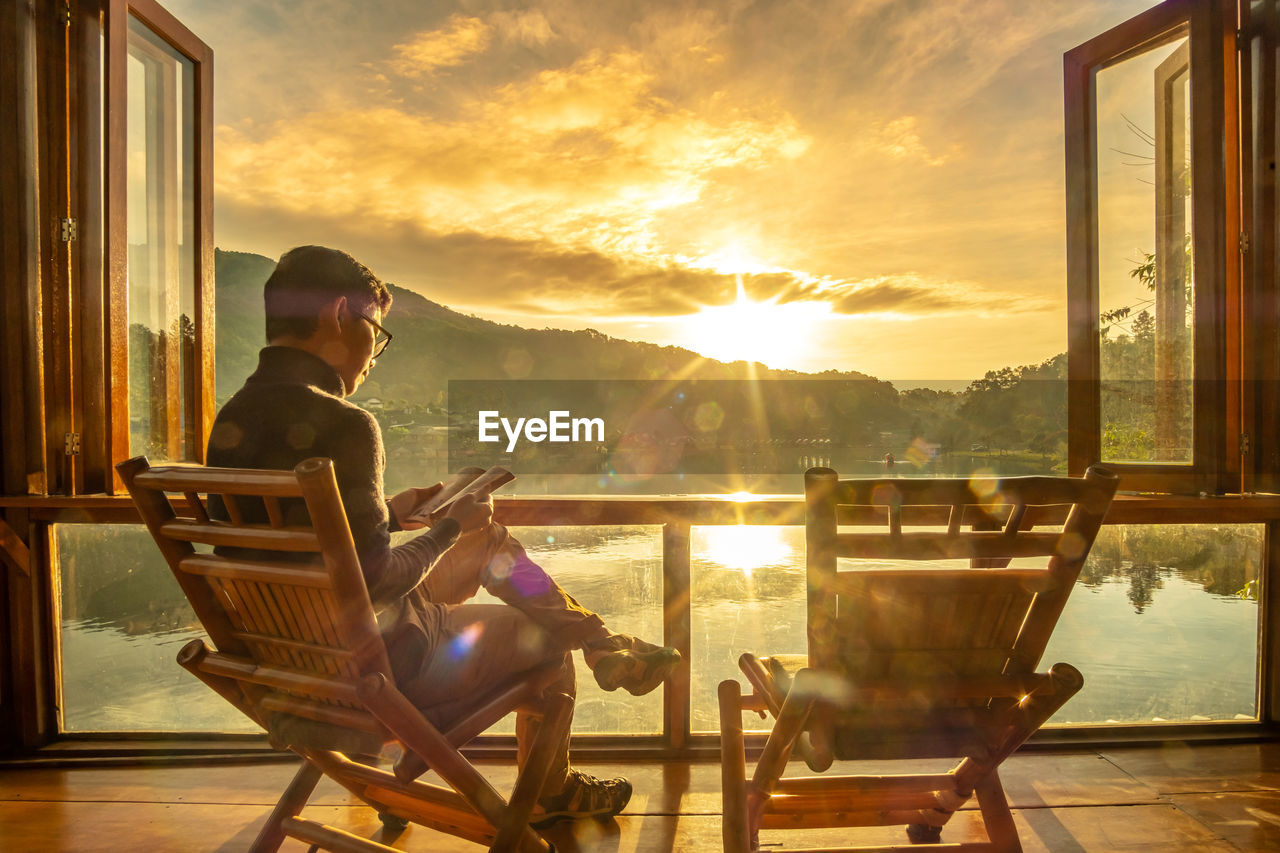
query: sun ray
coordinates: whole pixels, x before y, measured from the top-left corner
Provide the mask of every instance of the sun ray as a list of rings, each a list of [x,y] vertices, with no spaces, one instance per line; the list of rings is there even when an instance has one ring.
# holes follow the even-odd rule
[[[707,357],[723,361],[757,363],[779,369],[793,368],[809,356],[817,325],[832,312],[829,304],[817,302],[783,302],[778,296],[762,301],[754,300],[747,294],[742,275],[735,272],[736,299],[728,305],[705,306],[685,320],[683,332],[688,347]]]

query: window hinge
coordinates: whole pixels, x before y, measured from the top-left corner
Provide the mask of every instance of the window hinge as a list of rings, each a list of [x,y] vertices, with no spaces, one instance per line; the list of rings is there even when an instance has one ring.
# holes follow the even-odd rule
[[[1250,447],[1251,443],[1250,438],[1250,434],[1246,433],[1241,433],[1239,443],[1241,455],[1248,455],[1250,452]]]
[[[1240,232],[1238,239],[1238,249],[1241,254],[1244,254],[1248,252],[1250,248],[1250,238],[1248,232]]]
[[[60,15],[66,28],[70,29],[72,22],[72,5],[71,0],[64,0],[63,8],[60,11]]]
[[[60,220],[60,234],[62,242],[71,242],[78,239],[78,221],[74,218],[64,218]]]
[[[76,432],[67,432],[65,435],[64,449],[65,455],[70,456],[78,455],[80,453],[81,441],[81,435]]]

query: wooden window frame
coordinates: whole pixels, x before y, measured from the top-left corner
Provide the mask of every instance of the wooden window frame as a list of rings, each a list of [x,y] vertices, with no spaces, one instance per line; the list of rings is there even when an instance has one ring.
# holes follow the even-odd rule
[[[1276,103],[1280,93],[1280,0],[1240,0],[1239,23],[1240,28],[1241,180],[1241,278],[1243,285],[1239,310],[1241,317],[1242,420],[1251,439],[1242,450],[1245,463],[1242,491],[1280,493],[1280,436],[1275,428],[1280,421],[1280,263],[1280,206],[1278,202],[1276,166],[1279,152],[1280,124]]]
[[[104,92],[105,102],[113,107],[123,104],[127,89],[128,25],[132,16],[192,63],[194,76],[193,129],[194,159],[193,262],[195,318],[194,369],[191,380],[181,390],[186,407],[185,454],[183,461],[204,462],[205,441],[216,413],[214,364],[215,314],[213,221],[213,146],[212,142],[213,60],[212,50],[154,0],[107,0],[105,31],[107,57]],[[109,465],[130,457],[128,322],[127,270],[128,266],[127,216],[127,117],[124,108],[109,108],[106,113],[105,178],[106,288],[105,373],[105,407],[102,425]],[[113,469],[106,475],[107,492],[122,493],[123,487]],[[178,413],[170,410],[168,428],[173,435],[179,434]]]
[[[1189,38],[1191,62],[1192,211],[1194,281],[1193,380],[1193,432],[1191,465],[1104,462],[1121,474],[1123,490],[1213,494],[1240,490],[1240,275],[1238,258],[1226,248],[1239,234],[1235,19],[1235,2],[1169,0],[1089,40],[1064,55],[1067,194],[1068,356],[1068,461],[1070,474],[1078,476],[1101,459],[1097,162],[1094,79],[1097,72],[1185,34]]]
[[[30,750],[57,736],[56,685],[57,564],[50,550],[50,524],[80,522],[137,523],[125,497],[56,497],[49,494],[110,491],[114,482],[111,464],[128,454],[127,361],[111,358],[108,320],[121,323],[113,343],[127,342],[125,278],[124,173],[101,159],[105,133],[123,134],[123,110],[105,111],[106,127],[96,125],[100,85],[120,94],[124,89],[123,63],[113,67],[115,79],[104,79],[99,41],[104,27],[117,56],[124,57],[128,11],[183,41],[185,29],[151,0],[79,0],[72,11],[83,27],[66,46],[75,80],[69,96],[42,100],[38,110],[41,120],[67,122],[52,129],[67,133],[70,153],[30,152],[25,107],[0,98],[1,135],[31,157],[12,169],[2,166],[8,203],[0,210],[7,250],[0,261],[5,273],[4,304],[7,315],[21,318],[22,335],[6,336],[3,392],[8,400],[22,400],[23,406],[5,406],[2,438],[5,497],[0,502],[6,544],[0,571],[0,633],[12,650],[0,668],[0,746]],[[1280,716],[1280,583],[1273,583],[1280,560],[1280,507],[1274,498],[1128,498],[1115,513],[1117,523],[1266,521],[1268,525],[1260,653],[1261,723],[1107,728],[1109,740],[1202,734],[1218,739],[1226,729],[1250,736],[1274,732]],[[1273,381],[1280,363],[1280,343],[1263,339],[1266,328],[1273,331],[1278,316],[1274,176],[1265,195],[1242,215],[1253,230],[1253,265],[1247,268],[1256,284],[1252,303],[1247,291],[1235,308],[1225,303],[1219,312],[1225,330],[1234,310],[1242,341],[1239,364],[1248,365],[1251,352]],[[207,54],[199,61],[197,82],[198,196],[197,298],[200,309],[201,357],[207,361],[199,397],[204,429],[212,417],[213,365],[211,124],[212,66]],[[682,501],[670,513],[680,520],[664,531],[664,553],[673,555],[664,570],[664,636],[667,642],[689,650],[688,524],[714,522],[709,501]],[[70,353],[79,359],[79,384],[67,391],[68,403],[50,395],[46,406],[46,360],[51,321],[36,314],[46,290],[68,277],[78,290],[65,290],[70,320],[81,322],[80,338],[69,337]],[[50,224],[61,211],[56,194],[34,191],[18,173],[37,162],[42,183],[63,163],[71,176],[60,200],[80,218],[80,238],[56,262],[73,271],[60,279],[50,271]],[[714,737],[688,731],[688,674],[676,680],[663,700],[668,732],[656,755],[713,755]],[[69,481],[59,477],[62,435],[46,426],[46,417],[83,417],[85,440],[77,475]],[[1224,24],[1229,2],[1201,2],[1198,14],[1216,16],[1221,58],[1228,56],[1235,25]],[[1275,0],[1266,0],[1272,19],[1270,77],[1262,76],[1273,101],[1257,117],[1264,126],[1275,121]],[[12,33],[26,25],[17,5],[0,15],[0,45],[20,42]],[[1258,391],[1256,423],[1260,433],[1275,426],[1265,413],[1280,410],[1280,398]],[[735,507],[757,523],[778,522],[789,515]],[[1259,142],[1258,162],[1275,157],[1275,126],[1270,124],[1270,142]],[[1248,349],[1250,312],[1266,318],[1255,323],[1259,341],[1256,352]],[[63,3],[37,0],[32,4],[39,16],[48,15]],[[655,524],[656,510],[646,502],[633,516]],[[102,376],[98,388],[104,402],[95,409],[91,404],[95,370]],[[13,70],[19,57],[0,51],[0,69]],[[187,56],[201,46],[190,34],[185,47],[173,45]],[[602,748],[629,747],[631,740],[603,740]],[[1225,87],[1220,94],[1224,116],[1233,93]],[[41,47],[40,63],[57,64],[57,58]],[[510,504],[511,523],[522,516],[515,501]],[[41,39],[54,27],[39,17]],[[31,96],[36,81],[24,81],[24,98]],[[1097,318],[1096,295],[1085,316]],[[123,151],[118,135],[112,155],[118,159]],[[1073,317],[1082,309],[1073,298],[1069,308]],[[105,488],[92,485],[94,476],[105,478]],[[1225,375],[1232,362],[1225,354],[1221,363]],[[551,507],[554,519],[567,515],[558,507]],[[1222,181],[1235,180],[1224,165]],[[1172,3],[1186,11],[1191,2]]]

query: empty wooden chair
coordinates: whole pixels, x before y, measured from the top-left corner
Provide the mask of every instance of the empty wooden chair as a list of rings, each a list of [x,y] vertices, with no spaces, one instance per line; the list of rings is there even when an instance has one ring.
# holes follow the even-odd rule
[[[179,663],[269,732],[274,746],[295,750],[305,761],[250,849],[275,851],[287,835],[328,851],[387,851],[391,848],[299,816],[322,773],[383,814],[384,822],[411,821],[503,850],[544,851],[551,848],[528,824],[561,734],[569,723],[573,699],[546,689],[557,678],[558,664],[538,668],[476,700],[474,713],[438,728],[398,691],[368,595],[330,461],[310,458],[291,472],[176,466],[151,468],[141,456],[117,466],[137,508],[215,647],[195,639],[180,650]],[[503,797],[457,749],[518,707],[544,715],[529,758],[509,797]],[[399,742],[403,756],[391,773],[354,758],[375,754],[389,741]],[[230,520],[211,519],[205,495],[219,497]],[[253,558],[217,556],[210,550],[216,546],[247,550]],[[416,780],[428,766],[450,785],[445,787]],[[297,525],[298,506],[304,506],[311,524]],[[168,495],[185,498],[176,511]]]
[[[806,509],[808,656],[760,658],[745,653],[739,663],[753,690],[745,696],[733,679],[720,684],[725,851],[758,850],[760,829],[906,825],[912,843],[966,851],[1015,851],[1021,849],[997,767],[1084,685],[1079,671],[1062,662],[1037,673],[1039,661],[1114,495],[1118,478],[1095,466],[1083,478],[925,479],[840,480],[835,471],[819,467],[806,472]],[[829,769],[833,760],[947,758],[959,760],[950,772],[909,775],[782,777],[794,750],[817,774]],[[940,845],[940,828],[975,792],[988,842]],[[746,776],[742,711],[769,712],[775,721],[751,778]],[[1013,558],[1034,558],[1030,567],[1009,567]],[[943,560],[966,560],[953,568]]]

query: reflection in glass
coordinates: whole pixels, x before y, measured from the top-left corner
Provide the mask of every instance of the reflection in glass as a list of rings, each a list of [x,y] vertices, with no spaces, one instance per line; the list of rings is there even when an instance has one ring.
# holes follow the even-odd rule
[[[807,626],[804,528],[796,526],[696,526],[692,528],[691,583],[692,616],[691,723],[692,731],[719,731],[717,688],[720,681],[734,677],[745,684],[736,661],[746,651],[759,655],[807,653]],[[767,730],[771,724],[754,713],[743,713],[743,723],[747,730]]]
[[[61,621],[60,639],[64,730],[69,732],[126,731],[258,732],[255,724],[179,666],[174,658],[189,639],[206,637],[175,579],[146,529],[140,525],[61,525],[54,527],[60,585]]]
[[[1085,676],[1085,688],[1052,719],[1060,724],[1256,719],[1259,578],[1262,525],[1104,526],[1042,660],[1041,669],[1061,660],[1076,666]],[[740,563],[736,544],[724,549],[717,545],[731,528],[694,527],[691,577],[693,622],[692,727],[694,731],[719,731],[716,685],[729,677],[746,684],[736,664],[740,654],[805,654],[807,650],[803,527],[766,527],[785,550],[761,549],[761,560],[750,568]],[[747,729],[765,730],[771,725],[754,714],[743,714]],[[909,564],[947,566],[949,561]]]
[[[190,414],[196,373],[194,313],[194,65],[132,16],[129,21],[127,73],[127,173],[128,309],[130,452],[159,460],[179,460],[191,456],[197,438]]]
[[[1044,666],[1062,660],[1077,666],[1085,676],[1085,687],[1052,720],[1058,723],[1092,723],[1257,719],[1258,607],[1262,559],[1262,525],[1129,525],[1103,527],[1043,658]]]
[[[188,640],[206,635],[145,528],[133,525],[63,525],[55,526],[61,584],[61,645],[65,731],[155,731],[254,732],[259,729],[238,711],[182,669],[174,658]],[[663,629],[661,535],[658,527],[542,527],[514,529],[533,559],[546,567],[582,604],[600,614],[612,629],[660,641]],[[662,729],[661,689],[639,698],[622,691],[602,692],[576,652],[579,684],[573,731],[580,733],[656,734]],[[492,731],[513,733],[515,718],[509,718]],[[482,591],[475,601],[494,601]],[[400,532],[397,542],[414,535]]]
[[[1188,38],[1180,38],[1096,73],[1096,130],[1100,352],[1102,455],[1104,461],[1187,463],[1192,462],[1193,295],[1190,145],[1190,55]]]
[[[1262,525],[1144,525],[1104,527],[1047,649],[1041,668],[1065,660],[1085,673],[1085,687],[1053,720],[1063,724],[1256,719],[1258,622],[1262,552]],[[204,634],[145,529],[118,525],[57,525],[55,531],[61,586],[61,646],[65,729],[71,731],[255,731],[249,720],[180,668],[173,659],[185,641]],[[692,730],[718,731],[717,684],[727,678],[741,679],[736,660],[742,653],[803,654],[807,650],[803,527],[706,527],[692,529]],[[586,606],[601,614],[612,628],[658,641],[663,633],[661,536],[659,527],[522,527],[515,531],[532,556]],[[578,695],[574,732],[652,734],[661,730],[661,690],[644,697],[601,692],[578,656]],[[768,723],[751,714],[743,722],[751,729],[767,728]],[[496,731],[514,731],[511,719]]]

